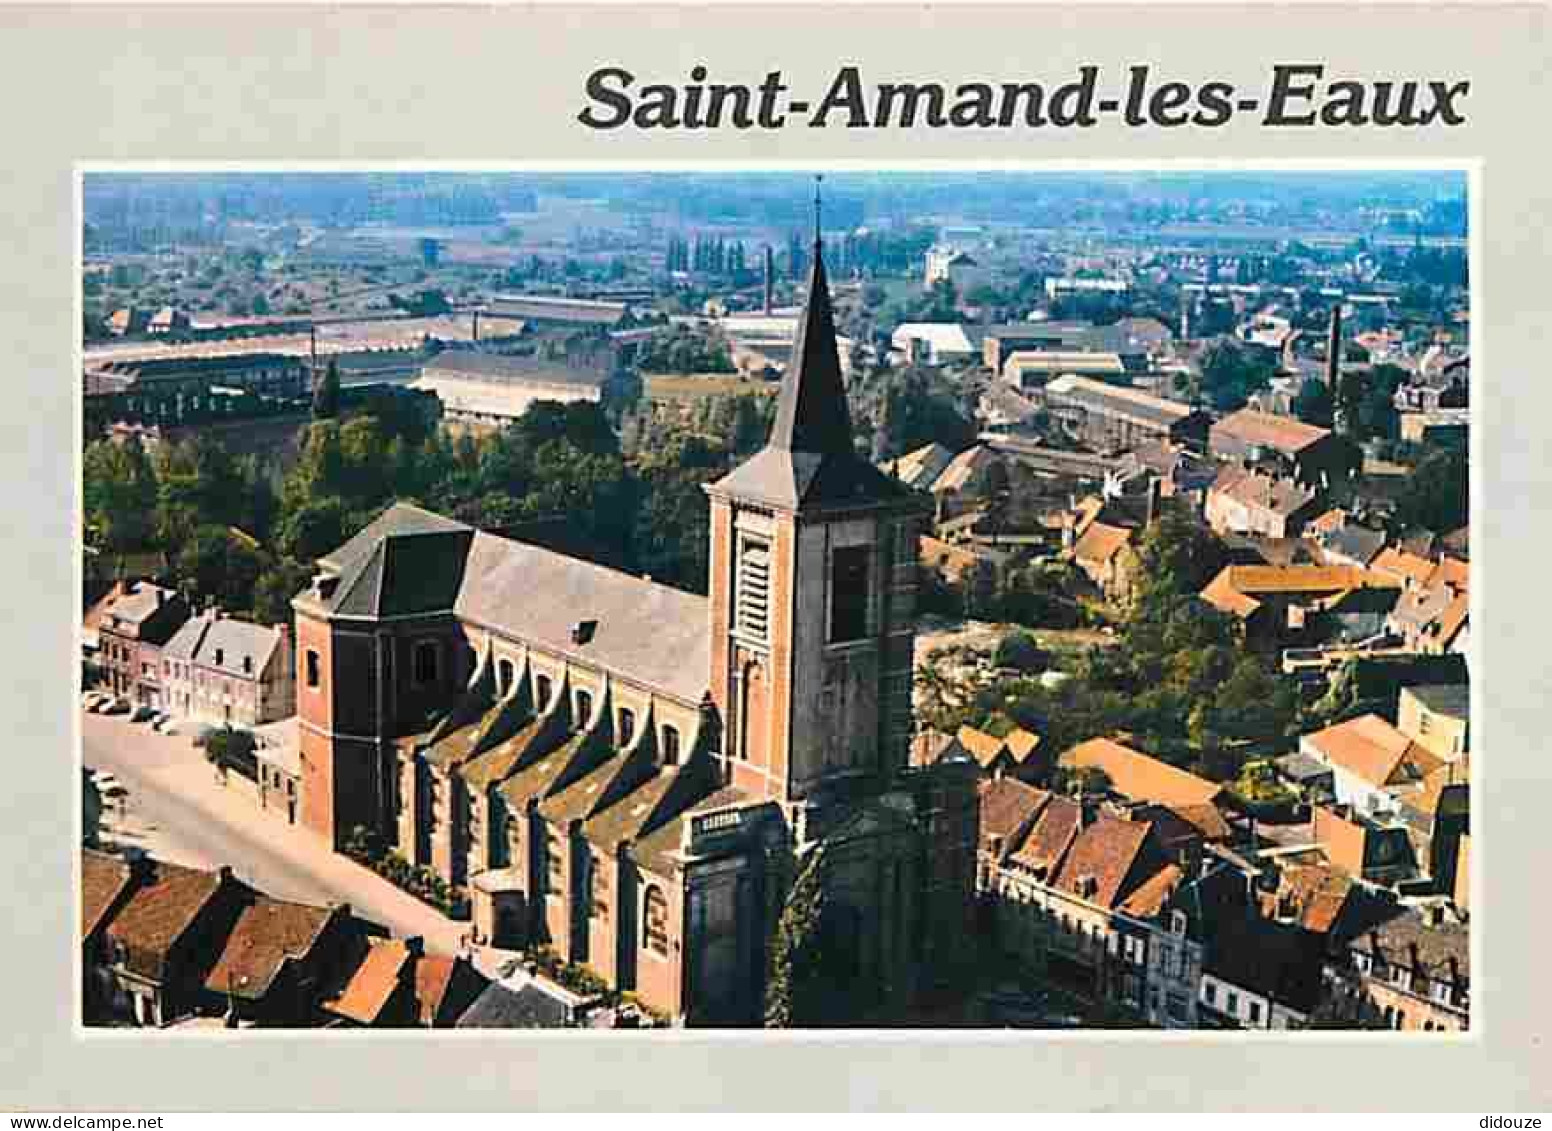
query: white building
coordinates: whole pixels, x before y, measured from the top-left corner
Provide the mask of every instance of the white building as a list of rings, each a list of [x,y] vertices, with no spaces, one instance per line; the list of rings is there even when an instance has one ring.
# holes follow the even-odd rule
[[[212,724],[253,727],[295,714],[295,653],[288,625],[269,627],[231,618],[217,610],[188,619],[163,649],[162,659],[165,708],[174,714]]]

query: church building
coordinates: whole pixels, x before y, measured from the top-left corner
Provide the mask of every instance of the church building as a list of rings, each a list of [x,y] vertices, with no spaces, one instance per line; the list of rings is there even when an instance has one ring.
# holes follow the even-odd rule
[[[707,489],[712,513],[708,598],[482,531],[401,503],[322,560],[311,586],[294,599],[304,824],[339,848],[365,834],[470,892],[479,940],[502,947],[549,946],[681,1024],[758,1025],[777,922],[795,875],[813,860],[824,889],[823,938],[850,999],[835,1006],[847,1017],[885,1016],[930,985],[970,928],[977,809],[972,766],[909,767],[918,536],[932,504],[857,454],[853,440],[821,247],[816,238],[806,304],[766,448]]]

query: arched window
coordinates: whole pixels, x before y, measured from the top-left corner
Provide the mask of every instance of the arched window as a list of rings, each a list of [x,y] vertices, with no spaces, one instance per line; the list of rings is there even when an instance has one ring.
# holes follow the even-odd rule
[[[426,640],[415,643],[413,655],[413,674],[416,685],[424,687],[436,684],[439,679],[440,646],[436,641]]]
[[[542,712],[550,705],[552,685],[550,678],[544,675],[538,675],[536,679],[536,695],[539,711]]]
[[[635,719],[634,714],[630,709],[622,707],[619,711],[618,744],[621,748],[628,746],[634,736]]]
[[[584,690],[578,690],[576,694],[576,725],[583,726],[587,724],[591,717],[592,711],[592,703],[590,693]]]
[[[666,899],[660,887],[654,884],[646,888],[643,906],[643,945],[645,949],[659,955],[666,956],[668,952],[668,908]]]
[[[515,680],[515,666],[512,660],[503,657],[497,664],[497,678],[498,694],[505,699],[512,691]]]
[[[678,764],[680,756],[680,736],[678,730],[674,727],[665,725],[662,729],[662,752],[664,765],[674,766]]]

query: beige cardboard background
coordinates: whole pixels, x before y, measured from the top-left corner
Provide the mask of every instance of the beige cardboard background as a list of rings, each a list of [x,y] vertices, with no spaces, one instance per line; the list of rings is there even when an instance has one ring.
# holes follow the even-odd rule
[[[1552,163],[1548,159],[1548,9],[1539,7],[1069,5],[1028,6],[372,8],[0,7],[0,84],[7,152],[0,184],[0,307],[8,331],[0,454],[6,487],[4,581],[7,636],[0,714],[8,729],[0,843],[13,878],[5,890],[6,1021],[0,1028],[0,1106],[32,1110],[583,1107],[1407,1108],[1488,1112],[1551,1108],[1546,847],[1548,551],[1541,520],[1552,476],[1548,344]],[[1395,1039],[1376,1034],[1201,1037],[1007,1034],[623,1035],[245,1035],[235,1041],[71,1034],[71,953],[77,922],[71,879],[75,470],[73,163],[80,161],[616,162],[1034,162],[1277,159],[1453,163],[1477,159],[1476,361],[1475,672],[1478,706],[1476,1035],[1464,1040]],[[817,131],[595,134],[575,123],[584,75],[607,62],[668,82],[704,61],[718,80],[755,81],[771,68],[816,100],[838,64],[860,63],[868,80],[1064,80],[1084,62],[1115,70],[1143,61],[1191,84],[1222,78],[1260,90],[1272,63],[1312,61],[1360,78],[1470,78],[1469,126],[1447,130],[1261,130],[1248,115],[1219,130],[1127,131],[1114,122],[1086,131]]]

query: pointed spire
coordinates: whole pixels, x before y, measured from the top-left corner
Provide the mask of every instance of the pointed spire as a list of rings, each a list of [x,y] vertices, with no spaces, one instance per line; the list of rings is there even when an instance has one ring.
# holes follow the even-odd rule
[[[815,234],[806,305],[802,313],[794,346],[779,396],[776,418],[768,446],[795,452],[848,455],[853,453],[852,429],[841,370],[827,278],[824,268],[819,189],[816,177],[815,208]]]

